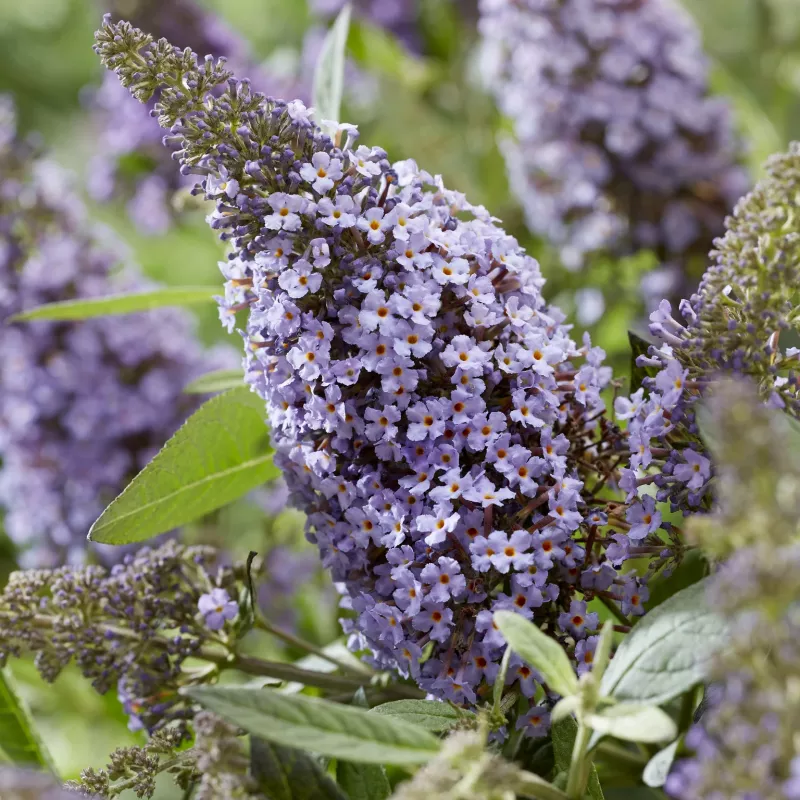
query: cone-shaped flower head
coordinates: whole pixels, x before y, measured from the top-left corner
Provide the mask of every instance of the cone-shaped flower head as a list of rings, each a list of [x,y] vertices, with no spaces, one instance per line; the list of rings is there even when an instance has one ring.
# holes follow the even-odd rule
[[[106,74],[101,86],[88,95],[97,141],[96,152],[89,164],[87,186],[93,198],[104,202],[113,198],[125,200],[130,218],[140,231],[146,234],[163,234],[172,226],[176,209],[174,201],[177,190],[190,188],[191,183],[181,179],[161,142],[162,133],[158,125],[138,103],[132,101],[129,95],[111,75]],[[252,64],[246,43],[217,16],[193,0],[116,0],[109,5],[116,16],[122,13],[158,36],[180,41],[200,53],[224,57],[239,65]],[[278,78],[262,69],[251,68],[250,74],[273,91],[279,91]]]
[[[747,376],[755,382],[764,402],[800,419],[800,389],[797,370],[800,349],[793,345],[800,331],[800,226],[795,215],[800,187],[800,146],[795,142],[787,153],[774,156],[766,164],[766,177],[738,203],[732,216],[726,220],[727,233],[716,241],[711,263],[696,294],[679,304],[684,324],[674,319],[670,305],[666,300],[651,316],[650,330],[661,345],[638,357],[639,366],[650,373],[634,396],[616,400],[617,417],[628,422],[631,457],[627,473],[628,488],[633,486],[635,470],[658,467],[654,480],[659,489],[659,499],[671,501],[674,507],[689,512],[700,508],[710,484],[711,462],[703,451],[695,420],[695,407],[709,381],[721,373]]]
[[[725,617],[731,633],[726,648],[717,658],[702,717],[686,736],[686,745],[695,752],[692,759],[680,762],[666,783],[667,793],[682,800],[705,800],[713,797],[794,800],[800,796],[800,744],[797,721],[800,716],[800,608],[800,546],[798,542],[800,511],[800,434],[781,413],[761,405],[754,391],[742,381],[721,386],[711,398],[708,424],[704,428],[712,443],[712,450],[719,467],[719,507],[715,515],[698,519],[693,531],[706,551],[728,558],[711,580],[710,603]]]
[[[543,301],[539,268],[489,214],[408,161],[390,165],[383,150],[354,145],[355,129],[342,125],[331,140],[310,119],[304,105],[266,99],[210,61],[198,67],[195,58],[124,24],[104,26],[97,36],[99,54],[142,101],[158,90],[157,112],[179,146],[183,169],[204,175],[200,191],[218,203],[209,220],[233,245],[221,315],[232,327],[236,310],[250,310],[245,332],[249,380],[266,401],[277,455],[295,502],[308,513],[308,531],[355,613],[346,623],[356,649],[368,648],[376,665],[413,675],[422,687],[440,697],[470,704],[494,682],[505,643],[493,624],[492,612],[503,607],[535,619],[563,641],[589,638],[598,622],[574,596],[576,591],[642,599],[633,576],[619,577],[606,560],[592,489],[603,484],[619,433],[604,421],[599,391],[610,379],[601,350],[571,340],[561,312]],[[513,662],[507,679],[532,698],[537,678],[522,662]],[[226,80],[228,89],[218,100],[210,89]]]
[[[695,286],[714,236],[722,233],[724,216],[747,188],[747,177],[738,163],[742,151],[726,103],[709,96],[708,67],[695,24],[674,0],[482,0],[480,22],[488,81],[499,105],[512,122],[514,134],[503,143],[511,184],[524,207],[530,229],[559,245],[565,265],[576,269],[587,254],[603,249],[617,254],[652,248],[675,279],[671,290]],[[689,270],[696,280],[685,280]]]

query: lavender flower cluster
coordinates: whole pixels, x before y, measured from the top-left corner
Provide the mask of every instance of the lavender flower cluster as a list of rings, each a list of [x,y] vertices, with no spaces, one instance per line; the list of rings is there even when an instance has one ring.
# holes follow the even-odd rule
[[[168,153],[162,145],[163,133],[144,107],[134,102],[111,74],[106,73],[100,87],[87,93],[94,128],[97,132],[97,151],[89,163],[87,187],[92,198],[104,202],[114,199],[124,199],[129,216],[140,232],[150,235],[165,234],[176,221],[177,191],[191,188],[193,181],[180,178]],[[180,42],[201,54],[210,53],[227,59],[238,69],[245,69],[259,85],[275,95],[310,98],[314,67],[325,37],[325,27],[317,26],[310,28],[302,45],[302,66],[297,75],[280,76],[263,65],[255,67],[246,43],[216,15],[208,11],[193,0],[135,0],[131,2],[114,2],[112,7],[158,37]],[[356,4],[355,12],[392,32],[411,48],[418,45],[417,19],[419,11],[416,0],[369,0]],[[313,0],[310,10],[322,20],[329,21],[345,4],[339,0]],[[352,80],[366,86],[366,77],[349,64]]]
[[[500,108],[512,121],[515,135],[502,143],[512,187],[524,206],[529,227],[560,246],[563,263],[569,268],[579,268],[588,254],[603,249],[618,254],[653,249],[665,266],[664,277],[684,277],[693,259],[702,267],[713,237],[722,233],[724,216],[748,186],[747,176],[739,164],[741,150],[726,103],[709,96],[708,69],[697,29],[679,5],[669,0],[481,0],[481,29],[488,80]],[[664,284],[660,297],[678,287]]]
[[[242,575],[236,569],[220,565],[217,551],[204,547],[186,547],[170,541],[156,549],[143,548],[109,570],[99,566],[63,567],[53,570],[29,570],[12,573],[0,598],[0,663],[5,664],[8,658],[32,653],[41,676],[51,683],[70,662],[74,662],[99,693],[116,688],[133,730],[143,727],[152,731],[174,722],[180,730],[195,711],[178,691],[181,686],[211,680],[230,659],[227,654],[246,620],[239,607]],[[183,668],[186,658],[198,658],[209,662],[205,668],[192,671]]]
[[[66,178],[54,164],[40,157],[33,146],[15,135],[13,108],[5,99],[0,127],[0,324],[4,327],[0,342],[0,504],[5,513],[4,529],[20,548],[22,563],[33,566],[53,565],[83,558],[86,532],[103,508],[177,428],[195,404],[181,390],[192,377],[220,362],[222,355],[206,356],[194,342],[189,315],[173,310],[71,323],[43,321],[5,325],[13,314],[53,301],[102,296],[146,287],[131,266],[118,273],[114,268],[127,257],[118,245],[88,225],[81,203]]]
[[[712,261],[696,294],[679,304],[685,325],[674,319],[669,302],[664,301],[651,316],[650,330],[660,343],[638,358],[639,365],[653,373],[631,397],[615,400],[616,418],[628,421],[630,461],[622,472],[621,485],[632,502],[642,484],[655,483],[657,500],[670,502],[673,509],[690,513],[708,505],[712,467],[699,436],[695,416],[696,405],[711,380],[721,373],[749,376],[758,386],[765,403],[800,419],[800,387],[797,369],[800,350],[788,342],[800,332],[800,300],[796,294],[800,279],[800,243],[794,215],[800,183],[800,146],[795,142],[787,153],[775,155],[766,164],[766,177],[737,204],[734,214],[726,220],[727,231],[711,253]],[[626,513],[634,526],[628,535],[653,533],[661,519],[650,496],[634,502]]]
[[[174,223],[173,197],[178,190],[190,188],[191,183],[180,179],[168,152],[162,145],[162,132],[147,110],[131,100],[129,94],[106,72],[101,86],[89,96],[98,143],[97,152],[89,164],[88,189],[94,199],[105,202],[113,198],[125,198],[130,218],[141,232],[152,235],[165,233]],[[121,10],[158,36],[181,41],[201,53],[211,53],[231,59],[234,64],[250,64],[246,43],[217,16],[205,10],[194,0],[135,0],[132,8],[129,2],[114,2],[114,10]],[[277,85],[275,76],[268,76],[259,70],[259,82],[268,83],[275,92],[285,87]]]
[[[583,670],[591,664],[598,615],[587,612],[586,601],[595,595],[622,602],[623,613],[640,613],[644,592],[634,574],[617,575],[623,549],[601,532],[617,522],[597,494],[610,477],[621,434],[604,419],[600,391],[611,379],[601,349],[572,341],[559,310],[544,304],[539,268],[486,212],[408,161],[390,165],[383,150],[356,145],[355,128],[341,125],[333,140],[314,125],[302,103],[265,99],[209,59],[200,67],[194,58],[127,25],[106,23],[97,35],[97,52],[142,102],[159,90],[156,112],[180,149],[183,171],[204,175],[199,191],[218,203],[209,223],[233,244],[220,315],[233,328],[236,310],[250,310],[245,333],[249,381],[266,400],[277,454],[295,503],[308,512],[308,537],[319,545],[324,563],[346,591],[356,617],[346,622],[354,649],[368,649],[373,664],[413,676],[427,692],[460,703],[475,703],[496,678],[505,643],[492,621],[493,611],[505,607],[533,619],[570,645]],[[537,675],[517,659],[507,677],[529,698],[536,692]],[[535,706],[520,722],[532,736],[546,731],[547,712]],[[228,90],[218,98],[212,90],[225,81]]]
[[[749,385],[722,386],[710,402],[714,420],[715,457],[719,464],[719,507],[716,514],[694,527],[703,549],[727,560],[712,579],[709,602],[727,618],[731,641],[718,657],[701,720],[687,734],[686,745],[695,755],[678,763],[666,782],[667,793],[681,800],[706,800],[718,798],[796,800],[800,797],[800,743],[797,736],[797,721],[800,716],[800,697],[796,689],[800,676],[800,549],[797,538],[800,515],[800,450],[797,446],[797,434],[788,427],[785,417],[762,406]]]

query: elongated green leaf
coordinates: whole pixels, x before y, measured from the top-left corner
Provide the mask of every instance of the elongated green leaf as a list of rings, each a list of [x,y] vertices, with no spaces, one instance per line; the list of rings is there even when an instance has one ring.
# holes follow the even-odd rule
[[[352,7],[347,3],[340,12],[325,38],[315,69],[312,91],[312,102],[317,120],[339,121],[344,80],[345,56]]]
[[[499,611],[494,614],[494,621],[511,648],[529,664],[541,673],[549,687],[563,696],[567,696],[576,692],[578,687],[577,678],[566,654],[560,645],[541,631],[538,627],[515,612]]]
[[[43,742],[38,735],[34,723],[27,706],[17,692],[14,679],[8,667],[0,670],[0,749],[7,760],[14,764],[35,767],[55,773],[51,759]]]
[[[251,740],[251,773],[260,791],[271,800],[347,800],[347,796],[323,770],[313,757],[303,751],[278,745],[253,736]]]
[[[709,607],[706,600],[707,578],[674,595],[645,616],[626,637],[616,653],[601,681],[601,693],[606,696],[654,705],[660,705],[680,695],[706,678],[713,658],[724,644],[727,634],[725,621]]]
[[[576,736],[578,728],[577,723],[573,717],[568,716],[551,725],[551,738],[553,746],[555,765],[555,774],[564,773],[569,771]],[[587,794],[594,800],[605,800],[597,773],[596,767],[592,764],[587,785]]]
[[[341,760],[337,764],[336,778],[339,784],[351,800],[386,800],[391,793],[391,787],[383,767],[375,764],[358,764]]]
[[[554,723],[558,722],[567,717],[575,714],[581,703],[581,698],[577,695],[572,695],[563,698],[556,703],[551,712],[551,721]]]
[[[286,746],[306,749],[318,754],[363,763],[424,764],[438,752],[440,742],[430,733],[402,720],[381,716],[356,707],[341,705],[317,698],[300,695],[285,695],[269,689],[251,690],[233,687],[195,687],[187,690],[188,695],[216,713],[248,731],[269,741]]]
[[[229,503],[279,474],[272,461],[262,401],[245,386],[212,398],[193,414],[153,459],[109,506],[91,528],[89,538],[94,541],[110,544],[124,544],[143,540],[187,523]]]
[[[462,719],[475,718],[472,712],[464,710],[457,710],[446,703],[434,701],[409,699],[394,701],[382,704],[372,709],[371,713],[399,719],[435,733],[447,731]]]
[[[643,782],[649,787],[656,788],[663,786],[670,771],[680,742],[680,737],[654,755],[650,760],[643,771],[642,778]]]
[[[220,370],[208,373],[199,377],[185,386],[183,391],[188,394],[199,394],[216,393],[243,386],[244,375],[241,369],[233,369],[231,370]]]
[[[219,295],[219,287],[167,287],[149,291],[87,299],[79,299],[50,303],[18,313],[10,318],[8,322],[40,320],[61,321],[70,321],[140,312],[168,306],[184,306],[212,302],[215,295]]]
[[[596,648],[595,656],[593,662],[593,674],[597,682],[601,679],[609,663],[613,639],[613,625],[611,621],[607,621],[602,625],[599,641]]]
[[[517,795],[535,800],[568,800],[568,795],[558,788],[538,775],[525,771],[521,771],[517,776],[514,791]]]
[[[495,677],[494,684],[492,688],[493,700],[493,711],[496,715],[502,713],[501,705],[509,666],[513,651],[511,647],[507,647],[501,660],[499,671]]]
[[[677,726],[666,713],[656,706],[644,705],[636,703],[623,703],[607,707],[603,711],[588,716],[588,724],[599,734],[610,735],[622,740],[646,743],[655,743],[669,741],[677,736]]]

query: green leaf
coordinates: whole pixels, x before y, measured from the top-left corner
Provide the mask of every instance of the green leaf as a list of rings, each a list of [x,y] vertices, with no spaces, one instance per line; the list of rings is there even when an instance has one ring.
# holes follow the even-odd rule
[[[351,800],[385,800],[391,793],[391,786],[383,766],[372,764],[357,764],[349,761],[339,760],[337,764],[337,780]],[[364,687],[360,687],[354,694],[352,701],[353,705],[360,708],[369,709],[369,703]]]
[[[502,713],[501,705],[510,661],[513,651],[511,647],[507,647],[503,655],[498,673],[495,677],[493,688],[493,713],[498,714]]]
[[[199,377],[185,386],[183,391],[188,394],[199,394],[216,393],[232,389],[242,387],[244,378],[242,369],[232,369],[230,370],[219,370],[208,373]]]
[[[528,663],[540,672],[548,686],[562,696],[568,696],[577,692],[578,684],[574,671],[564,650],[557,642],[545,634],[534,624],[515,612],[499,611],[494,614],[495,623],[512,649]]]
[[[660,705],[682,694],[706,678],[714,656],[725,642],[727,631],[725,621],[708,606],[706,596],[707,578],[679,592],[643,617],[621,643],[601,682],[601,695],[653,705]]]
[[[613,641],[613,623],[609,620],[604,623],[602,627],[593,662],[593,673],[595,680],[599,682],[608,665]]]
[[[654,788],[658,788],[663,786],[672,766],[680,741],[680,737],[654,755],[650,760],[643,771],[642,778],[643,782],[648,786]]]
[[[274,744],[254,736],[251,739],[251,774],[261,792],[272,800],[347,800],[347,797],[311,756],[303,751]]]
[[[338,782],[351,800],[385,800],[391,793],[391,787],[383,767],[375,764],[359,764],[340,760],[337,764],[336,778]]]
[[[140,541],[183,525],[229,503],[279,474],[272,461],[272,451],[268,444],[268,432],[264,419],[263,402],[246,385],[210,399],[196,411],[103,513],[89,531],[89,540],[108,544],[124,544]]]
[[[596,733],[612,736],[622,740],[646,743],[655,743],[669,741],[677,736],[678,730],[676,724],[666,713],[656,706],[644,705],[636,703],[621,703],[606,708],[599,712],[588,716],[587,723]]]
[[[35,725],[27,706],[17,692],[16,685],[10,670],[6,667],[0,670],[0,749],[7,760],[14,764],[35,767],[56,774],[49,754],[43,742],[38,735]]]
[[[473,719],[475,715],[470,711],[456,709],[447,703],[434,701],[409,699],[393,701],[379,705],[372,709],[371,713],[398,719],[435,733],[447,731],[463,719]]]
[[[570,767],[575,740],[578,729],[577,723],[571,715],[551,725],[551,738],[553,745],[555,765],[554,771],[556,775],[560,773],[567,773]],[[594,800],[605,800],[597,773],[596,767],[592,763],[587,784],[587,794]]]
[[[375,714],[356,707],[336,704],[322,699],[303,695],[286,695],[269,689],[253,690],[225,686],[211,687],[192,687],[185,692],[204,706],[253,734],[277,744],[306,749],[321,755],[363,763],[384,764],[423,764],[436,755],[440,742],[430,733],[405,721]]]
[[[351,6],[348,2],[342,9],[325,37],[315,69],[312,92],[312,104],[315,110],[315,117],[319,122],[326,120],[339,122],[343,89],[345,62],[345,52],[348,36],[351,13]]]
[[[534,800],[569,800],[568,795],[559,788],[558,788],[535,773],[525,771],[521,771],[515,776],[513,790],[514,794]]]
[[[46,304],[16,314],[9,318],[8,322],[39,320],[60,321],[71,321],[148,311],[153,309],[170,306],[185,306],[213,301],[214,296],[219,294],[219,287],[169,287],[137,293],[115,295],[97,298],[69,300]]]
[[[644,378],[649,377],[654,377],[658,370],[656,367],[642,366],[637,365],[636,361],[639,355],[647,355],[651,343],[633,331],[628,330],[628,338],[631,349],[631,366],[630,389],[631,393],[637,391],[643,384]]]
[[[563,698],[556,703],[551,712],[551,720],[553,723],[558,722],[567,717],[575,714],[582,702],[580,696],[576,695],[572,695]]]

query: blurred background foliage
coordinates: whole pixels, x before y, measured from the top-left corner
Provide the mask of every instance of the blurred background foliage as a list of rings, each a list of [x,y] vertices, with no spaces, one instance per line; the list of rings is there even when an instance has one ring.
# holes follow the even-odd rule
[[[504,163],[496,147],[497,134],[506,126],[482,88],[475,49],[475,4],[466,0],[420,0],[421,55],[412,55],[386,32],[357,20],[350,33],[349,53],[360,74],[355,86],[346,96],[344,118],[359,125],[363,142],[383,146],[393,160],[414,157],[429,172],[442,174],[448,186],[466,192],[472,202],[485,204],[540,261],[548,282],[545,295],[563,308],[581,328],[590,327],[596,343],[606,348],[619,374],[626,375],[629,361],[627,329],[641,327],[642,311],[637,289],[642,275],[656,264],[647,252],[622,261],[598,261],[585,271],[572,274],[561,267],[552,252],[525,230],[521,211],[508,190]],[[91,49],[92,37],[104,8],[100,0],[0,0],[0,91],[13,94],[23,130],[38,133],[57,159],[84,178],[94,142],[85,111],[87,87],[99,84],[101,68]],[[749,162],[755,176],[764,158],[800,135],[800,0],[684,0],[700,27],[713,66],[713,89],[730,98],[749,147]],[[74,777],[82,767],[102,765],[112,747],[134,742],[115,697],[99,698],[77,674],[67,670],[52,690],[37,683],[33,669],[21,664],[17,674],[63,777]],[[146,237],[136,232],[122,207],[94,205],[95,216],[122,234],[147,274],[168,284],[215,284],[218,280],[217,263],[224,251],[209,233],[200,213],[185,215],[166,235]],[[253,54],[275,74],[289,75],[300,68],[304,33],[314,22],[304,0],[204,0],[203,5],[219,14],[249,41]],[[220,513],[212,525],[195,527],[188,536],[209,541],[222,539],[239,556],[267,541],[295,550],[303,547],[302,519],[292,511],[269,518],[253,503],[241,503]],[[336,637],[336,603],[317,573],[302,589],[293,620],[306,637],[322,644]],[[605,295],[605,312],[576,319],[575,291]],[[213,307],[201,312],[200,336],[208,343],[225,337]],[[13,552],[0,548],[0,570],[7,572],[13,565]]]

